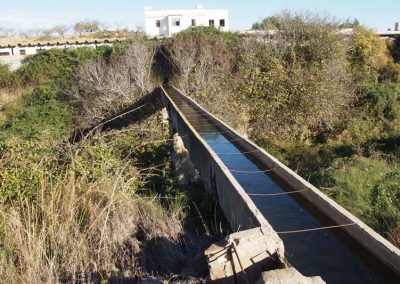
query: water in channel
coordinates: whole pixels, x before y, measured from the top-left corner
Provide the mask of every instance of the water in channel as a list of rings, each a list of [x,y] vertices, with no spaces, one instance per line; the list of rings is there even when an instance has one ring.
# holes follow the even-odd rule
[[[297,233],[285,234],[284,232],[332,225],[329,221],[319,217],[311,208],[307,208],[295,194],[289,194],[266,196],[258,196],[250,194],[265,194],[286,192],[281,183],[268,172],[260,172],[260,168],[255,160],[251,157],[251,153],[243,154],[239,147],[235,146],[235,142],[225,136],[219,128],[211,123],[195,108],[190,105],[177,93],[172,89],[167,89],[168,94],[181,111],[196,130],[215,152],[252,199],[255,204],[282,239],[285,246],[285,255],[290,264],[306,276],[320,276],[328,283],[383,283],[388,281],[381,267],[372,259],[363,255],[362,249],[355,248],[356,244],[346,238],[344,232],[340,229],[327,229]]]

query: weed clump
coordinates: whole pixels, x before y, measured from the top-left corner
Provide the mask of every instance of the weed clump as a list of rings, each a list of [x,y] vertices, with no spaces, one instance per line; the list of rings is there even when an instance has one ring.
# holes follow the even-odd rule
[[[122,130],[110,130],[104,133],[94,131],[79,143],[71,144],[69,138],[76,128],[96,124],[100,117],[111,119],[120,108],[128,106],[150,91],[151,57],[144,61],[140,50],[132,42],[125,47],[130,53],[125,55],[123,46],[119,52],[127,61],[119,57],[118,61],[126,64],[118,76],[124,76],[124,70],[135,72],[145,66],[149,69],[134,81],[128,81],[130,91],[113,110],[111,104],[125,92],[111,92],[119,83],[106,74],[112,73],[118,62],[106,66],[113,51],[109,48],[66,50],[49,50],[26,58],[21,68],[11,75],[16,77],[23,94],[0,109],[2,118],[0,129],[0,271],[5,282],[93,282],[112,279],[121,280],[133,280],[148,278],[190,277],[194,272],[187,267],[199,250],[182,226],[186,204],[181,196],[174,196],[173,184],[169,176],[169,145],[162,142],[166,135],[165,130],[156,115],[141,118],[139,123],[133,124]],[[102,67],[103,81],[91,86],[90,66]],[[166,196],[159,197],[152,186],[157,186],[160,193],[162,187],[168,187]],[[80,96],[74,96],[70,87],[76,84],[80,86]],[[147,49],[147,44],[141,41],[139,47]],[[101,105],[102,109],[90,107],[93,102],[95,106]],[[83,117],[81,109],[89,110]],[[147,157],[153,156],[152,163]],[[82,88],[86,85],[93,89]],[[76,72],[82,76],[75,77]]]

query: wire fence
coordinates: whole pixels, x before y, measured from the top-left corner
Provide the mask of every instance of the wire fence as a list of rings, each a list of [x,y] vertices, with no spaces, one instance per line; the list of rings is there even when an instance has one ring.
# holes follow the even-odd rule
[[[185,116],[195,128],[211,126],[222,126],[222,123],[214,123],[210,122],[206,124],[195,124],[197,123],[209,121],[204,111],[197,110],[197,106],[190,102],[185,101],[176,105],[179,107],[187,106],[191,108]],[[343,228],[355,225],[355,223],[348,223],[346,224],[342,224],[298,229],[294,230],[280,231],[276,232],[281,235],[286,234],[292,234],[310,232]],[[303,193],[310,190],[310,188],[306,188],[297,190],[277,192],[263,193],[247,193],[248,196],[259,197],[285,196]],[[259,170],[248,170],[236,168],[227,168],[230,172],[235,173],[255,174],[272,172],[281,167],[275,164],[271,169]],[[256,149],[247,151],[241,151],[238,149],[239,152],[216,152],[217,155],[226,156],[244,155],[261,151],[260,149]],[[208,144],[230,144],[233,142],[243,140],[243,138],[227,139],[223,139],[217,138],[220,140],[207,141]],[[198,133],[203,136],[208,135],[222,135],[235,132],[232,130],[231,130],[217,132],[213,131],[199,131]],[[265,214],[277,212],[287,213],[291,211],[280,206],[277,206],[275,212],[273,207],[272,210],[262,211]],[[256,184],[249,182],[245,187],[258,186],[264,186],[264,184]],[[300,207],[297,209],[292,211],[299,214],[302,212],[306,213],[306,211]],[[236,248],[234,244],[232,244],[235,254],[236,252]],[[242,272],[244,271],[242,265],[240,265]],[[195,120],[191,120],[190,118],[195,118]],[[238,254],[237,256],[240,262]]]

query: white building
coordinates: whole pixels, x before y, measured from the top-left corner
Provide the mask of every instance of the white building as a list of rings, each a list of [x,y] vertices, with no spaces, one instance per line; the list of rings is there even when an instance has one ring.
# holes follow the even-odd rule
[[[92,42],[84,41],[86,42],[78,42],[52,43],[47,43],[43,44],[39,43],[23,45],[22,44],[14,45],[0,46],[0,64],[5,64],[9,65],[12,70],[19,68],[23,59],[27,56],[36,54],[44,50],[54,49],[75,48],[85,47],[96,48],[102,46],[113,46],[114,41],[105,40],[101,42],[96,41]],[[119,42],[116,39],[115,42]]]
[[[24,45],[22,44],[2,46],[0,44],[0,57],[13,56],[20,56],[33,55],[43,50],[53,49],[58,48],[58,49],[69,48],[89,47],[96,48],[104,45],[109,46],[113,46],[113,41],[106,40],[99,43],[97,40],[93,42],[84,41],[86,42],[81,42],[75,41],[77,42],[53,43],[40,43],[28,44]]]
[[[191,27],[200,26],[213,26],[224,31],[229,31],[229,17],[227,9],[204,9],[201,5],[197,5],[196,9],[178,10],[154,10],[150,7],[145,7],[145,30],[147,35],[151,37],[167,37]]]

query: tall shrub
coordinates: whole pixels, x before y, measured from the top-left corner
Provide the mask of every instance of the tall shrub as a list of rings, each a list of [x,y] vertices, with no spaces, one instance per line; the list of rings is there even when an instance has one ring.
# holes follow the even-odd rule
[[[243,61],[240,67],[240,81],[239,92],[250,101],[251,133],[255,138],[280,140],[284,138],[291,140],[303,140],[316,135],[325,129],[331,127],[341,114],[352,101],[354,93],[349,65],[346,59],[346,43],[341,34],[337,32],[337,23],[328,18],[323,18],[310,14],[302,14],[296,15],[284,13],[278,17],[280,29],[272,40],[264,42],[256,40],[245,43]]]
[[[378,80],[379,70],[389,63],[391,59],[390,53],[384,40],[380,39],[376,33],[361,26],[354,29],[354,33],[351,39],[351,47],[349,50],[349,60],[351,64],[353,75],[358,82],[363,82],[370,81],[375,82]]]
[[[109,59],[100,59],[96,61],[81,65],[78,70],[76,78],[78,88],[71,90],[76,100],[76,108],[80,115],[79,125],[84,126],[96,123],[119,112],[124,108],[131,105],[140,98],[149,93],[154,87],[152,75],[152,68],[154,59],[155,49],[153,45],[141,39],[137,39],[130,42],[114,56]]]

